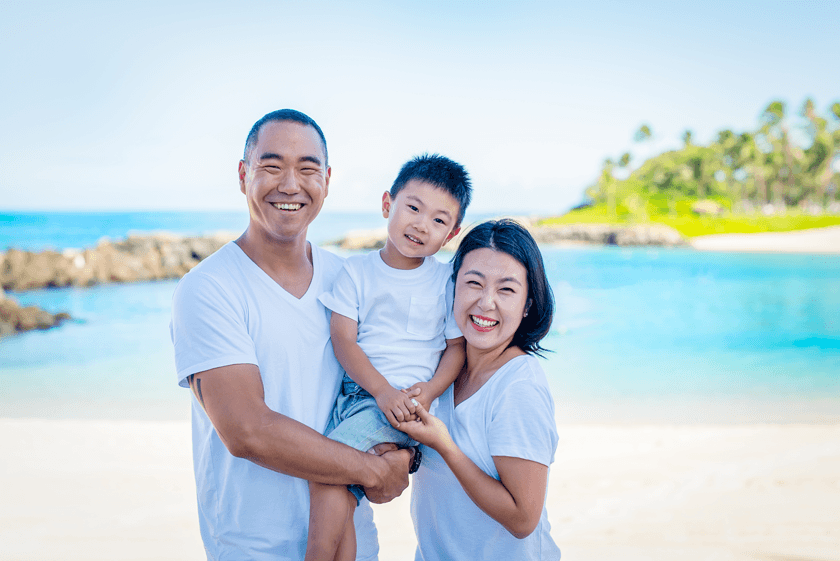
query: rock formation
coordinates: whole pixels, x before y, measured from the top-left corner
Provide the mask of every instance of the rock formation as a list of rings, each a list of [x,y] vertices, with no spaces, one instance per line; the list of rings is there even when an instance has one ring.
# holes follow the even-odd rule
[[[187,237],[161,233],[149,235],[131,235],[125,240],[114,242],[104,239],[95,247],[82,250],[67,249],[60,253],[55,251],[32,252],[10,249],[0,256],[0,287],[12,290],[27,290],[46,287],[83,286],[115,282],[132,282],[179,278],[202,260],[234,238],[233,234],[223,233],[198,237]]]
[[[36,329],[46,329],[54,326],[71,317],[65,313],[53,314],[34,306],[22,307],[15,301],[7,297],[0,289],[0,338],[20,332]]]
[[[607,245],[630,246],[677,246],[686,245],[686,240],[679,232],[668,226],[656,224],[636,225],[586,224],[554,225],[550,226],[540,225],[538,220],[524,217],[512,218],[528,229],[538,243],[547,244],[574,242]],[[351,250],[371,250],[383,247],[387,236],[385,228],[374,230],[360,230],[348,232],[345,236],[328,244]],[[454,250],[470,227],[465,227],[460,234],[447,245],[447,249]]]

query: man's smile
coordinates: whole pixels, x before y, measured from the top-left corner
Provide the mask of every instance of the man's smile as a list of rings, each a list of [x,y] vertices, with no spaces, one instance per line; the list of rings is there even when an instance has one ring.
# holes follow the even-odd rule
[[[303,205],[300,203],[271,203],[274,207],[280,210],[293,211],[301,210],[300,209]]]

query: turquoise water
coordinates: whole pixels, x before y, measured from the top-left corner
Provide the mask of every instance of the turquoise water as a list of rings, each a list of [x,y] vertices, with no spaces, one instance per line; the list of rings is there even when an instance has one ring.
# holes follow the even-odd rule
[[[840,256],[701,253],[685,250],[543,247],[545,261],[559,309],[546,346],[554,351],[543,363],[553,388],[560,419],[569,422],[737,422],[839,422],[840,412]],[[187,419],[188,394],[176,385],[168,327],[170,301],[175,281],[128,285],[108,285],[85,289],[52,289],[13,294],[20,302],[71,313],[75,320],[59,328],[0,340],[0,416],[70,418]],[[73,247],[80,234],[65,235],[62,219],[84,224],[95,241],[103,230],[117,239],[138,222],[131,212],[125,230],[96,226],[97,215],[51,215],[53,238],[44,235],[29,247]],[[313,224],[312,240],[332,239],[347,229],[381,226],[375,215],[323,215]],[[219,215],[194,213],[188,217],[166,216],[167,224],[187,225],[186,234],[236,227],[214,228]],[[28,243],[7,219],[0,236],[20,248]],[[152,221],[146,230],[171,229]],[[20,222],[31,232],[32,218]]]

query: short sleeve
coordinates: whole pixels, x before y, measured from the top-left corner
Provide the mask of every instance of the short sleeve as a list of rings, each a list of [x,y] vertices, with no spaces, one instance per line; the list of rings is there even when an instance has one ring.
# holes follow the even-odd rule
[[[319,296],[319,301],[327,308],[332,311],[341,315],[357,321],[359,320],[359,298],[356,284],[349,270],[347,262],[337,276],[335,280],[331,291],[325,292]]]
[[[234,364],[253,364],[258,365],[254,343],[247,329],[247,309],[242,300],[224,290],[218,282],[204,274],[193,272],[183,277],[176,288],[173,299],[170,333],[174,348],[176,369],[179,385],[187,387],[186,377],[211,369]]]
[[[558,439],[554,414],[553,402],[547,387],[543,387],[528,379],[520,379],[507,386],[499,393],[492,410],[492,418],[488,431],[488,439],[491,456],[506,456],[527,459],[548,466],[552,463]]]
[[[454,318],[454,283],[451,278],[447,281],[446,288],[446,295],[445,299],[446,311],[446,317],[444,331],[444,337],[448,340],[462,337],[463,335]]]

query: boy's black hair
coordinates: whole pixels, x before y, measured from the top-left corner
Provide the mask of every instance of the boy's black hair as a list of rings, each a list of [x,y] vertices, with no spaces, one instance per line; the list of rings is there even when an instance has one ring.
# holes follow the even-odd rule
[[[258,139],[259,132],[264,125],[271,122],[278,122],[289,121],[312,127],[317,133],[321,140],[325,159],[324,166],[328,168],[328,161],[327,144],[324,134],[321,129],[315,121],[307,115],[299,111],[291,109],[281,109],[267,114],[257,121],[252,127],[247,137],[244,152],[243,160],[247,163]]]
[[[394,199],[410,180],[420,180],[431,184],[449,193],[459,204],[459,212],[455,227],[460,225],[464,217],[466,209],[471,201],[472,187],[470,178],[464,167],[450,159],[438,154],[425,154],[415,157],[403,165],[389,192]]]
[[[511,346],[517,346],[526,353],[541,356],[548,350],[538,344],[548,333],[552,323],[555,307],[553,293],[546,275],[542,256],[537,244],[529,232],[519,224],[509,219],[501,219],[484,222],[470,230],[463,238],[452,260],[453,266],[452,279],[457,283],[457,276],[466,255],[475,250],[487,248],[507,254],[517,260],[527,271],[528,297],[526,307],[527,315],[523,318],[511,342]]]

